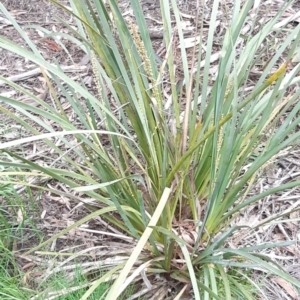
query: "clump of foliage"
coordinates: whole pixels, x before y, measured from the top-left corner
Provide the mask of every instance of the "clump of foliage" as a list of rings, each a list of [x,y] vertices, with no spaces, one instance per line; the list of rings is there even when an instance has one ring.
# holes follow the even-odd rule
[[[26,35],[23,35],[32,51],[27,50],[0,36],[0,46],[38,64],[42,69],[54,101],[54,107],[18,85],[2,77],[7,84],[35,100],[40,106],[32,106],[14,99],[1,96],[1,111],[29,131],[28,137],[0,144],[0,149],[15,158],[16,162],[3,164],[23,169],[18,175],[45,177],[55,179],[74,191],[81,193],[83,199],[93,199],[101,204],[101,209],[88,203],[91,214],[53,237],[48,242],[89,220],[100,215],[126,235],[133,237],[137,242],[130,257],[124,256],[126,262],[118,263],[94,283],[81,299],[86,299],[101,283],[117,274],[117,278],[105,299],[116,299],[135,277],[146,271],[148,279],[163,276],[178,283],[177,300],[192,286],[195,299],[253,299],[247,285],[250,281],[234,270],[260,267],[287,280],[299,288],[299,282],[284,272],[267,257],[256,253],[262,249],[288,245],[289,243],[265,244],[233,249],[227,245],[228,238],[243,228],[232,224],[242,210],[269,195],[299,185],[300,181],[293,181],[250,197],[249,192],[259,173],[285,149],[299,141],[300,133],[295,130],[299,122],[299,89],[290,94],[291,87],[299,82],[300,63],[289,64],[294,58],[300,39],[300,25],[290,31],[262,72],[261,76],[250,89],[245,89],[251,70],[266,49],[262,46],[265,39],[275,39],[277,35],[271,35],[274,26],[288,5],[269,21],[260,27],[259,32],[242,35],[242,29],[249,16],[254,1],[235,1],[220,55],[216,77],[212,84],[209,72],[219,1],[214,1],[207,39],[202,41],[203,19],[199,15],[199,50],[205,43],[206,51],[204,67],[200,65],[202,51],[194,51],[191,62],[186,51],[180,14],[175,1],[160,0],[166,56],[158,64],[139,1],[129,1],[136,20],[129,20],[123,17],[116,0],[108,0],[106,6],[103,1],[71,0],[72,14],[76,17],[77,31],[65,24],[77,39],[78,43],[91,59],[98,95],[92,94],[82,82],[75,82],[58,67],[46,62]],[[20,145],[41,140],[55,155],[43,164],[28,160],[16,151]],[[70,120],[57,95],[58,89],[70,105],[76,122]],[[179,40],[180,62],[172,45],[175,33]],[[22,30],[9,15],[4,7],[0,8],[22,35]],[[148,288],[146,298],[151,298],[161,285],[153,283],[158,288]],[[176,67],[182,66],[183,78],[178,81]],[[257,16],[258,7],[250,18]],[[173,16],[176,23],[175,30],[172,24]],[[58,194],[65,194],[60,191],[51,191]],[[51,1],[65,9],[61,4]]]

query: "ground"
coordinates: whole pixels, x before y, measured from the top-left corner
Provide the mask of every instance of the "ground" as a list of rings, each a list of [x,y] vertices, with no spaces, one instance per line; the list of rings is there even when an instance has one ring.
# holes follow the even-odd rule
[[[27,26],[26,32],[31,41],[36,45],[43,56],[52,63],[57,62],[75,77],[81,75],[92,90],[94,86],[90,63],[81,49],[65,39],[45,37],[48,33],[71,33],[69,29],[59,21],[56,17],[60,18],[70,25],[73,25],[73,18],[45,0],[24,0],[20,1],[8,0],[2,0],[2,3],[21,27]],[[47,238],[73,223],[85,214],[84,208],[76,203],[65,198],[48,193],[37,194],[32,196],[36,204],[34,210],[37,227]],[[5,50],[0,49],[0,67],[1,75],[14,78],[21,85],[31,90],[39,97],[51,103],[51,98],[39,69],[30,62]],[[287,193],[273,196],[250,208],[241,218],[239,224],[258,224],[292,207],[297,208],[300,203],[300,189],[296,188]],[[67,251],[73,247],[85,248],[103,244],[105,241],[100,231],[108,227],[103,220],[98,219],[77,230],[57,240],[52,244],[51,249],[57,251]],[[268,172],[262,176],[259,184],[255,187],[258,192],[261,187],[275,186],[299,175],[300,169],[300,147],[296,147],[270,168]],[[264,242],[275,241],[298,240],[300,227],[299,222],[295,221],[286,224],[270,226],[263,232],[247,235],[248,246],[255,244],[258,238]],[[145,13],[154,47],[161,58],[164,54],[161,25],[159,17],[159,1],[141,0]],[[21,253],[37,244],[38,240],[36,236],[28,231],[24,242],[15,244],[14,248],[21,269],[36,278],[40,276],[36,269],[38,262],[34,257],[23,258]],[[270,253],[270,257],[283,259],[286,270],[300,280],[300,264],[299,260],[300,250],[299,246],[290,246]],[[297,299],[292,296],[292,291],[275,277],[268,285],[270,299]],[[28,48],[24,40],[16,31],[4,15],[0,15],[0,33],[18,44]],[[181,11],[185,16],[187,31],[192,36],[193,30],[188,29],[196,24],[193,15],[198,1],[183,0],[178,2]],[[221,1],[218,25],[216,29],[216,36],[222,39],[226,29],[226,8],[231,5],[229,1]],[[296,1],[292,9],[280,21],[286,21],[292,28],[300,22],[300,2]],[[0,128],[3,142],[20,137],[20,129],[13,124],[3,124],[3,129]],[[31,100],[12,91],[10,87],[0,82],[0,95],[17,99],[33,105],[38,105]],[[262,14],[273,16],[281,5],[281,1],[266,1],[262,7]],[[214,80],[220,48],[220,44],[216,43],[210,71]],[[125,15],[131,16],[128,1],[120,0],[119,3]],[[37,161],[45,149],[39,149],[37,144],[37,148],[28,149],[28,154],[35,155]],[[206,7],[204,11],[208,24],[210,9],[213,1],[206,1]],[[58,189],[64,189],[54,182],[46,182],[48,187]],[[232,239],[232,245],[239,245],[240,236]],[[270,48],[270,53],[266,53],[265,61],[273,54]],[[296,212],[289,215],[291,219],[298,217]],[[21,187],[16,187],[20,196],[23,191]],[[61,4],[68,5],[68,1],[60,0]],[[253,76],[259,72],[259,70],[253,70]],[[292,20],[288,20],[294,15],[298,15]],[[43,27],[43,32],[35,26]],[[18,223],[17,216],[15,222]]]

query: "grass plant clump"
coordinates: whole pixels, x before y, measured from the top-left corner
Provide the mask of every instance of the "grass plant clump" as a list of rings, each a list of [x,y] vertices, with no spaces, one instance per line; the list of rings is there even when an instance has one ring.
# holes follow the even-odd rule
[[[12,224],[13,216],[18,215],[24,207],[22,202],[18,202],[18,198],[12,187],[8,185],[0,185],[0,262],[0,298],[4,300],[25,299],[29,297],[30,293],[22,282],[22,276],[15,258],[13,254],[13,249],[22,234],[23,228],[22,222]]]
[[[34,100],[38,105],[30,105],[12,98],[0,96],[0,112],[24,128],[27,136],[0,144],[0,150],[14,158],[13,162],[1,162],[3,169],[1,176],[16,176],[2,182],[29,186],[83,203],[91,213],[26,253],[32,253],[79,226],[99,216],[114,229],[119,240],[123,240],[125,249],[118,259],[99,265],[102,275],[94,281],[80,299],[88,299],[100,285],[109,280],[114,281],[103,297],[108,300],[116,300],[130,284],[134,283],[136,290],[132,298],[153,299],[182,299],[191,295],[196,299],[254,299],[262,291],[246,272],[257,269],[280,277],[300,289],[300,283],[261,251],[291,245],[293,241],[253,244],[231,243],[233,237],[255,230],[265,224],[242,226],[238,223],[241,213],[265,197],[300,186],[300,181],[294,180],[252,193],[258,179],[271,164],[298,145],[300,134],[298,130],[300,103],[299,75],[300,65],[295,58],[299,49],[300,25],[285,30],[285,39],[278,43],[278,35],[284,32],[277,24],[290,3],[281,8],[275,16],[262,23],[258,22],[260,9],[256,1],[236,1],[228,11],[226,32],[220,44],[218,63],[213,66],[212,59],[216,36],[217,17],[222,1],[213,1],[208,29],[203,14],[198,13],[195,28],[197,34],[192,42],[192,47],[188,47],[184,19],[174,0],[160,2],[162,20],[164,53],[160,58],[153,48],[140,1],[131,0],[132,18],[123,15],[116,1],[70,0],[71,11],[58,2],[50,0],[75,18],[76,29],[60,19],[74,36],[62,35],[78,44],[90,58],[94,77],[94,91],[90,90],[82,80],[74,80],[63,72],[59,65],[51,64],[44,59],[33,43],[0,3],[0,9],[26,41],[29,49],[23,48],[0,35],[0,47],[19,55],[40,66],[52,98],[52,103],[40,99],[27,89],[5,78],[0,78],[12,88]],[[20,148],[36,143],[48,148],[50,154],[39,163],[24,156]],[[68,191],[50,188],[26,180],[33,177],[45,181],[54,180],[65,186]],[[252,78],[253,69],[264,61],[259,77]],[[275,45],[267,62],[263,60],[269,44]],[[105,246],[115,254],[115,240]],[[69,111],[63,110],[62,97],[69,105]],[[291,212],[293,209],[275,217],[279,219]],[[8,168],[20,170],[12,174]]]

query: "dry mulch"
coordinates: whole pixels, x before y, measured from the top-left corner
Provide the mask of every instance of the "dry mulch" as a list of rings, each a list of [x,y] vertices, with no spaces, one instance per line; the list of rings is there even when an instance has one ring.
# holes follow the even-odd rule
[[[73,78],[80,74],[93,90],[93,80],[90,63],[86,58],[83,52],[66,39],[55,39],[44,36],[42,32],[31,26],[34,25],[41,26],[50,33],[57,32],[69,33],[68,29],[54,17],[59,17],[72,25],[73,19],[56,7],[44,0],[19,1],[3,0],[1,1],[22,28],[28,26],[25,30],[29,38],[38,48],[40,52],[49,62],[58,63],[68,70]],[[38,227],[45,233],[46,237],[50,236],[73,223],[86,214],[83,207],[68,199],[51,194],[43,193],[40,197],[39,218],[37,219]],[[51,98],[47,89],[42,75],[36,65],[5,50],[0,49],[0,71],[3,76],[12,78],[25,88],[31,90],[34,94],[51,103]],[[255,226],[276,215],[300,206],[300,188],[295,188],[286,192],[274,195],[262,200],[245,211],[238,221],[239,225],[245,224]],[[261,177],[253,189],[252,193],[260,192],[299,177],[300,167],[300,151],[299,146],[282,154],[280,160],[273,163]],[[233,247],[256,245],[260,243],[299,240],[300,225],[296,220],[285,223],[264,226],[258,231],[253,232],[245,231],[245,235],[234,236],[229,245]],[[99,246],[105,241],[98,228],[108,228],[103,220],[97,219],[84,227],[73,231],[51,244],[51,251],[69,251]],[[141,0],[155,50],[159,56],[164,57],[165,50],[163,42],[162,26],[159,14],[159,1]],[[295,245],[263,253],[276,260],[280,261],[288,272],[300,280],[300,248]],[[227,28],[227,12],[231,5],[230,1],[221,1],[220,9],[210,72],[213,80],[216,73],[222,38]],[[275,277],[267,283],[266,293],[270,299],[297,299],[288,284]],[[193,37],[197,31],[193,14],[196,10],[196,1],[183,0],[178,2],[185,21],[187,43],[189,37]],[[27,45],[6,18],[0,14],[0,30],[1,34],[28,49]],[[296,1],[292,9],[286,13],[279,22],[285,23],[292,28],[300,22],[300,2]],[[261,16],[267,19],[275,15],[283,1],[264,1],[260,11]],[[6,124],[0,133],[2,142],[20,137],[19,128],[12,124]],[[42,266],[44,262],[41,258],[31,257],[33,264],[29,264],[25,257],[19,257],[19,261],[24,271],[34,270],[35,266]],[[8,86],[0,82],[0,94],[27,102],[31,100],[16,93]],[[15,250],[22,251],[37,243],[34,236],[29,234],[26,243],[15,246]],[[205,19],[208,25],[213,1],[205,1],[205,6],[201,13],[205,14]],[[127,16],[132,17],[132,13],[129,8],[128,1],[123,0],[119,2],[121,9]],[[55,182],[44,182],[49,188],[64,190],[64,187]],[[291,219],[296,219],[300,215],[296,212],[286,216]],[[276,49],[276,47],[265,56],[266,62]],[[32,149],[28,148],[28,155],[35,155]],[[60,0],[61,4],[68,5],[68,0]],[[260,73],[259,69],[253,71],[254,75]],[[70,55],[65,55],[64,46]],[[19,194],[23,191],[19,186]],[[180,79],[180,70],[177,75]],[[178,42],[175,37],[174,43]]]

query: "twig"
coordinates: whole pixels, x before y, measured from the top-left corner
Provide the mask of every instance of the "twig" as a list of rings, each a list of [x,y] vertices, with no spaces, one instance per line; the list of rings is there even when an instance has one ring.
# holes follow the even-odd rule
[[[27,79],[35,76],[41,74],[41,69],[39,68],[37,68],[32,70],[19,74],[8,77],[6,79],[10,81],[15,82]],[[83,71],[87,69],[87,66],[61,66],[62,71],[67,72],[74,72]],[[5,85],[6,83],[2,81],[0,81],[0,87]]]

